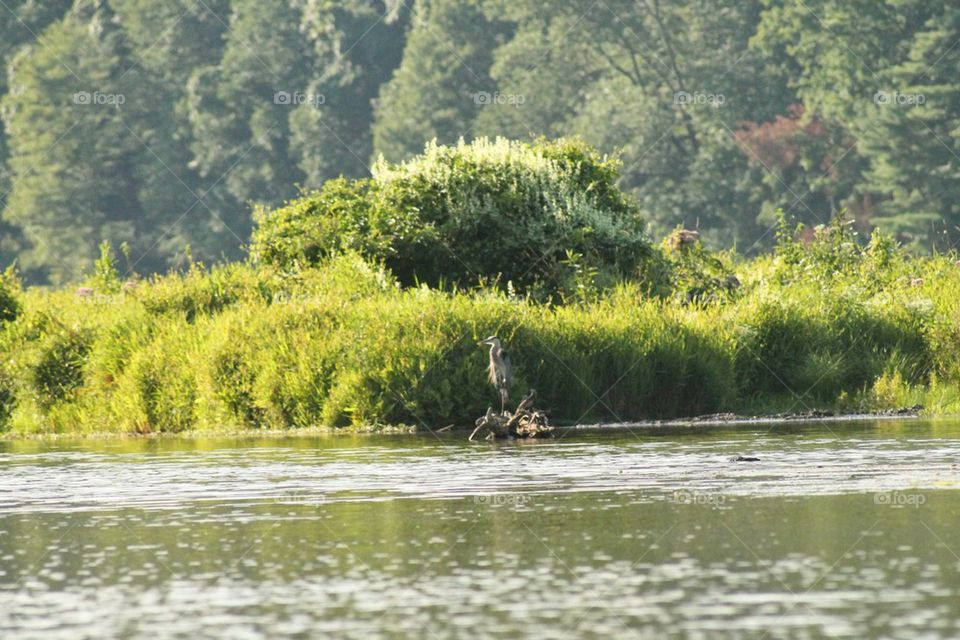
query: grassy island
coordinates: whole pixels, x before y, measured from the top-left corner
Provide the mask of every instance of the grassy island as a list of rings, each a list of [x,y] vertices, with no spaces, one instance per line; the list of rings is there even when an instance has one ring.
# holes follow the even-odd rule
[[[258,211],[247,262],[205,265],[142,279],[123,267],[107,244],[86,282],[60,289],[23,288],[11,268],[0,285],[0,430],[13,434],[119,432],[143,434],[224,428],[263,429],[403,425],[432,429],[452,424],[467,427],[497,398],[484,382],[485,352],[476,343],[491,333],[499,335],[513,354],[516,399],[533,387],[554,423],[667,418],[721,412],[752,414],[826,408],[854,413],[920,405],[930,414],[960,411],[960,264],[956,255],[916,256],[877,231],[863,239],[841,215],[832,224],[811,229],[793,227],[781,217],[775,253],[751,258],[706,249],[695,231],[680,229],[658,243],[648,238],[637,208],[616,186],[618,163],[575,140],[520,142],[481,140],[452,147],[429,146],[424,154],[399,166],[380,162],[370,180],[334,180],[275,211]]]

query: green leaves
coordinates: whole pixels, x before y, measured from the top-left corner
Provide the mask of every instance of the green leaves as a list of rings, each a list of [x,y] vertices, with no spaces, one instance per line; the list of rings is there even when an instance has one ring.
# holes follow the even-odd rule
[[[373,127],[374,150],[393,162],[405,160],[420,152],[426,142],[434,138],[442,144],[454,144],[460,138],[472,138],[475,133],[472,123],[486,103],[483,97],[496,91],[496,84],[488,75],[496,48],[509,38],[511,25],[499,19],[496,13],[485,12],[479,0],[422,0],[415,3],[414,14],[403,52],[403,61],[390,81],[381,87]]]
[[[57,282],[77,277],[95,256],[97,243],[104,235],[119,241],[134,239],[133,220],[142,213],[134,189],[134,169],[143,147],[123,124],[124,115],[138,97],[130,78],[122,75],[124,49],[121,34],[113,27],[109,10],[80,6],[44,32],[50,46],[22,49],[11,64],[11,90],[3,102],[11,154],[10,165],[16,177],[3,216],[21,227],[31,248],[22,255],[22,267],[29,271],[42,267]],[[100,31],[88,28],[91,20],[104,24]]]
[[[567,140],[529,144],[484,139],[451,147],[429,144],[424,154],[400,165],[378,163],[373,181],[334,181],[272,213],[260,210],[251,251],[255,261],[288,270],[310,266],[341,252],[355,250],[371,260],[385,263],[403,284],[426,283],[436,287],[442,283],[470,287],[484,280],[511,283],[516,290],[551,297],[564,288],[569,265],[563,265],[569,252],[578,254],[576,271],[605,275],[606,284],[638,274],[654,255],[634,205],[615,186],[618,164],[579,141]]]

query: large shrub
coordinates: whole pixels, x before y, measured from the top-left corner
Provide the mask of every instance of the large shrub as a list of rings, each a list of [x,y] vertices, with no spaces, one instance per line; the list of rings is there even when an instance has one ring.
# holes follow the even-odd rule
[[[619,162],[602,156],[584,143],[568,140],[528,143],[483,139],[454,146],[428,145],[424,154],[400,165],[378,162],[372,180],[352,182],[339,179],[274,212],[258,211],[252,247],[253,260],[288,270],[314,265],[327,256],[354,249],[369,259],[386,264],[404,285],[414,283],[472,285],[480,281],[510,283],[518,290],[556,293],[570,279],[572,263],[595,274],[597,285],[644,273],[655,254],[644,232],[644,224],[635,207],[615,186]]]

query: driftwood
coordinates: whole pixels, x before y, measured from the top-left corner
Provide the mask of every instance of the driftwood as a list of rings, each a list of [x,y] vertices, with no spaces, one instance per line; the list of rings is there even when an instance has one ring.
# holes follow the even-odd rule
[[[484,440],[490,440],[501,438],[528,438],[541,437],[552,432],[553,428],[548,423],[546,415],[542,412],[533,408],[533,400],[536,394],[535,390],[531,390],[529,394],[520,402],[514,412],[497,413],[491,408],[487,409],[486,415],[476,421],[476,427],[469,437],[470,442],[480,432],[485,431]]]

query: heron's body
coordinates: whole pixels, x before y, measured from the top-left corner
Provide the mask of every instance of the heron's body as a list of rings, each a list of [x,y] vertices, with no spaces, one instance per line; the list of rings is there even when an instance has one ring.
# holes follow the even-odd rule
[[[501,398],[501,412],[503,412],[508,398],[509,388],[512,382],[512,365],[508,353],[504,350],[500,341],[497,337],[492,336],[482,342],[490,346],[489,359],[488,375],[490,383],[499,391]]]

